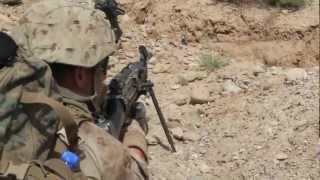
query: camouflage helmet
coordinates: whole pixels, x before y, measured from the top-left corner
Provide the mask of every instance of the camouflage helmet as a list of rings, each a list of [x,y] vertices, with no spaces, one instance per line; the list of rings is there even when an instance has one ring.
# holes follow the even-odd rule
[[[43,60],[49,63],[57,63],[85,67],[93,67],[106,57],[112,54],[116,50],[115,38],[110,24],[105,17],[104,13],[98,10],[94,9],[94,5],[88,0],[44,0],[31,6],[24,14],[19,21],[19,25],[16,30],[13,36],[24,52],[28,60]]]

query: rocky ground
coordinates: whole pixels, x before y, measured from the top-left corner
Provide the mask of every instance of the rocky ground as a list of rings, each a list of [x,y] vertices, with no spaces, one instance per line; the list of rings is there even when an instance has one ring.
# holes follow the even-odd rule
[[[155,84],[155,90],[175,141],[177,152],[171,153],[150,98],[145,96],[142,100],[147,104],[150,123],[149,142],[151,179],[160,180],[263,179],[298,179],[315,180],[320,178],[320,162],[316,160],[316,146],[319,139],[319,1],[299,10],[273,8],[260,3],[244,3],[236,4],[212,0],[119,0],[120,5],[128,12],[119,19],[124,32],[121,40],[120,49],[114,58],[114,65],[109,74],[116,74],[128,61],[135,61],[138,55],[137,48],[138,44],[145,44],[151,49],[154,55],[150,62],[150,78]],[[12,7],[0,5],[0,29],[10,31],[16,20],[31,0],[26,0],[24,4]],[[211,72],[198,63],[202,54],[211,54],[227,60],[227,65]]]

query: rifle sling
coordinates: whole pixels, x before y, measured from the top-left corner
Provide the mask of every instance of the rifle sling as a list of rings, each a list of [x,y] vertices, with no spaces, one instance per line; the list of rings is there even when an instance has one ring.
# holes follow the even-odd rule
[[[27,92],[22,92],[21,102],[24,103],[28,104],[35,103],[45,104],[51,107],[57,114],[60,120],[60,121],[65,129],[67,135],[67,139],[71,149],[73,149],[77,146],[78,142],[78,127],[71,114],[66,108],[66,107],[59,102],[41,93]]]

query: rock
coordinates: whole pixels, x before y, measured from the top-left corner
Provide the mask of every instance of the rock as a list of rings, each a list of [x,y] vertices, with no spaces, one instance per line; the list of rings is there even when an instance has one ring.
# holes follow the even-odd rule
[[[187,95],[181,94],[179,94],[175,96],[174,99],[175,99],[174,102],[176,105],[180,106],[184,105],[188,103],[188,99],[189,99]]]
[[[201,155],[205,155],[208,151],[209,150],[205,148],[201,148],[200,150],[199,148],[199,152]]]
[[[193,107],[190,109],[185,111],[187,112],[184,114],[184,118],[186,122],[190,123],[195,124],[199,123],[201,120],[200,111],[197,109]]]
[[[177,127],[181,127],[181,125],[180,121],[176,120],[169,120],[171,121],[167,121],[167,125],[169,129],[170,127],[172,129]]]
[[[298,68],[292,68],[294,69],[289,69],[285,74],[286,77],[284,78],[288,81],[295,81],[307,79],[307,73],[304,69]]]
[[[182,85],[186,85],[191,82],[194,82],[196,80],[200,80],[206,77],[206,74],[202,73],[192,72],[193,71],[183,74],[179,75],[178,78],[178,83]]]
[[[199,63],[189,63],[188,65],[188,69],[193,71],[197,71],[202,68],[200,67]]]
[[[164,115],[168,117],[166,118],[170,121],[180,121],[182,120],[181,116],[182,118],[182,114],[181,111],[177,105],[175,104],[172,104],[168,105],[165,109],[164,113],[166,114]]]
[[[171,132],[174,138],[178,140],[183,140],[184,139],[184,135],[183,131],[180,127],[176,127],[176,128],[171,129]]]
[[[288,159],[288,155],[286,153],[280,152],[280,153],[276,155],[276,159],[280,161],[282,161]]]
[[[131,17],[129,16],[127,15],[129,14],[125,14],[121,16],[120,17],[122,22],[128,23],[128,22],[132,21]]]
[[[273,75],[279,75],[283,74],[283,69],[280,67],[276,66],[272,66],[269,71],[270,74]]]
[[[200,135],[192,131],[187,131],[184,135],[184,139],[187,141],[192,141],[190,142],[198,141],[200,139]]]
[[[177,83],[180,85],[184,86],[188,85],[188,81],[181,75],[178,75],[177,78]]]
[[[180,88],[182,86],[178,84],[175,84],[171,86],[172,91],[173,90],[176,90]]]
[[[281,13],[286,14],[287,14],[291,12],[287,9],[283,9],[282,11],[281,9]]]
[[[183,77],[184,77],[186,81],[191,82],[192,82],[198,79],[199,77],[197,73],[193,72],[189,72],[183,75]]]
[[[158,140],[153,136],[152,137],[148,136],[146,138],[148,146],[149,145],[157,145],[158,144]]]
[[[197,72],[196,77],[197,75],[197,80],[202,80],[207,78],[208,76],[209,75],[205,72]]]
[[[160,64],[156,64],[153,68],[152,72],[155,74],[163,73],[168,72],[168,66],[167,66]]]
[[[11,32],[12,29],[13,31],[15,24],[13,20],[13,17],[11,16],[10,18],[4,15],[3,16],[0,12],[0,31],[7,32],[5,33],[10,34]]]
[[[178,180],[184,180],[187,178],[185,176],[180,173],[176,173],[178,174],[173,174],[173,179]]]
[[[279,56],[278,58],[277,53],[272,53],[265,51],[261,51],[263,60],[266,65],[269,66],[273,66],[278,65],[277,62],[279,60]]]
[[[202,173],[208,173],[212,170],[211,169],[206,163],[202,162],[199,164],[199,168]]]
[[[217,77],[215,75],[211,75],[209,74],[206,78],[206,82],[209,83],[213,83],[217,81]]]
[[[154,56],[149,60],[149,64],[151,65],[155,65],[156,64],[158,59]]]
[[[265,70],[263,65],[256,65],[253,69],[253,75],[256,76],[257,76],[262,73],[266,72],[266,70]]]
[[[280,76],[273,76],[271,77],[270,77],[262,83],[262,89],[265,91],[267,91],[276,87],[282,84],[283,82],[283,78]]]
[[[223,91],[229,94],[229,93],[233,93],[235,94],[239,93],[242,89],[235,84],[232,80],[227,80],[223,85]]]
[[[190,100],[190,104],[201,104],[208,103],[210,100],[210,92],[208,88],[204,86],[196,86],[198,87],[193,87],[192,90]]]
[[[135,52],[128,52],[125,54],[127,58],[132,59],[135,57],[136,57],[136,56]]]
[[[1,23],[5,22],[9,23],[7,22],[11,22],[13,21],[6,16],[1,14],[0,13],[0,17]]]

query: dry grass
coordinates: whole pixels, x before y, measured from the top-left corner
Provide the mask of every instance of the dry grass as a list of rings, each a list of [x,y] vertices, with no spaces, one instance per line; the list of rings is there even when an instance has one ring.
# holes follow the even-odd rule
[[[199,58],[199,61],[200,65],[204,67],[210,71],[215,71],[213,70],[219,69],[227,65],[228,65],[228,60],[224,57],[216,55],[212,55],[212,54],[207,53],[205,54],[201,54]]]

